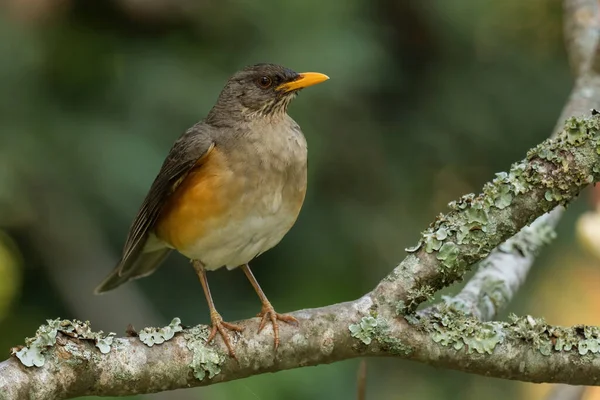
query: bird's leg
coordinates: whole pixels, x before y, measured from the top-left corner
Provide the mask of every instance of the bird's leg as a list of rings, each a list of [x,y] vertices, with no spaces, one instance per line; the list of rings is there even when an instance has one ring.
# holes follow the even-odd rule
[[[231,357],[236,358],[234,350],[229,337],[225,329],[239,332],[243,331],[243,328],[237,325],[225,322],[217,311],[214,304],[208,284],[205,270],[203,265],[200,261],[194,260],[192,263],[201,283],[209,307],[211,320],[211,332],[206,343],[210,343],[214,338],[218,332],[221,336],[228,350]]]
[[[261,301],[262,305],[261,311],[257,316],[262,318],[258,330],[259,334],[265,326],[268,320],[272,323],[274,336],[274,346],[276,350],[279,343],[279,331],[278,320],[288,323],[298,323],[297,319],[290,315],[280,314],[275,311],[272,305],[265,295],[256,279],[250,269],[248,264],[246,264],[241,267],[247,277],[254,288]]]

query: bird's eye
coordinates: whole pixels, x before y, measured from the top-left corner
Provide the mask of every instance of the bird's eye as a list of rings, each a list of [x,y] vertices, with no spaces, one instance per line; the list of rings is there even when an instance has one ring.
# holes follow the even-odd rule
[[[266,89],[270,87],[272,83],[272,81],[270,77],[266,76],[263,76],[258,79],[258,84],[261,88]]]

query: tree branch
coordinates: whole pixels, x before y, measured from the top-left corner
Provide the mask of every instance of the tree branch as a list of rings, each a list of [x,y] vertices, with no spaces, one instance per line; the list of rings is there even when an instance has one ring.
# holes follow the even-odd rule
[[[459,294],[454,297],[449,297],[444,300],[445,304],[481,321],[488,321],[494,319],[501,310],[507,306],[524,282],[537,255],[542,247],[550,243],[555,237],[554,228],[562,215],[565,208],[558,207],[551,212],[540,217],[529,226],[525,227],[516,235],[499,246],[484,260],[480,262],[477,273],[472,277]],[[439,305],[423,310],[420,314],[424,316],[430,315],[433,309],[439,310]]]
[[[464,196],[459,201],[449,204],[452,211],[438,217],[422,235],[420,242],[402,262],[378,285],[373,294],[375,301],[383,304],[400,301],[399,308],[403,313],[414,311],[419,304],[426,300],[437,290],[454,282],[462,277],[471,265],[487,257],[494,248],[512,236],[535,219],[559,205],[565,205],[575,197],[583,186],[594,181],[595,150],[593,142],[587,151],[579,152],[587,146],[579,141],[580,133],[587,135],[596,128],[583,126],[588,123],[595,124],[591,120],[569,119],[563,132],[557,139],[550,139],[529,151],[526,159],[514,164],[509,172],[498,174],[497,178],[485,185],[481,194]],[[585,160],[585,165],[579,163]]]
[[[565,40],[571,66],[576,76],[583,76],[587,74],[593,59],[597,57],[595,51],[600,34],[600,20],[598,16],[600,13],[600,6],[597,1],[589,0],[566,0],[564,3],[564,32]]]
[[[548,140],[531,150],[526,158],[485,186],[479,196],[469,195],[451,204],[451,211],[438,217],[423,234],[418,244],[394,270],[371,292],[356,301],[292,313],[300,322],[299,327],[281,326],[281,346],[273,352],[271,331],[255,334],[259,321],[255,318],[239,323],[248,329],[235,340],[238,361],[230,359],[222,342],[206,346],[207,326],[184,329],[176,319],[170,326],[158,329],[147,328],[137,337],[118,338],[91,330],[89,324],[76,321],[51,321],[40,329],[24,348],[13,349],[14,356],[0,364],[0,399],[62,399],[85,395],[128,395],[207,385],[274,371],[333,362],[360,356],[395,356],[464,371],[527,381],[595,385],[600,374],[600,328],[579,326],[570,328],[553,327],[531,317],[512,318],[511,322],[481,322],[449,305],[441,305],[425,315],[411,313],[437,290],[460,279],[472,265],[490,256],[459,297],[471,308],[469,313],[487,319],[507,302],[531,264],[533,252],[543,241],[532,242],[527,235],[545,224],[552,225],[560,210],[544,217],[512,240],[509,253],[504,246],[493,252],[495,248],[539,217],[558,206],[568,204],[587,185],[600,179],[600,117],[568,119],[558,138]],[[600,102],[600,79],[594,71],[594,56],[585,57],[586,52],[596,49],[597,35],[588,33],[595,25],[572,16],[583,7],[591,7],[593,0],[567,0],[565,9],[573,31],[571,43],[581,52],[572,58],[575,68],[581,74],[562,115],[581,115]],[[514,264],[517,249],[527,249],[519,265]],[[505,285],[486,289],[496,276]],[[508,264],[503,259],[508,253],[512,259]]]
[[[541,216],[530,227],[526,227],[518,234],[497,248],[484,260],[480,262],[478,272],[455,298],[448,298],[445,302],[450,302],[456,307],[480,320],[485,321],[493,319],[501,309],[507,305],[524,281],[535,259],[535,255],[539,250],[540,245],[549,243],[555,235],[551,233],[560,220],[564,211],[564,207],[558,207],[549,214]],[[563,120],[574,114],[583,114],[599,103],[598,92],[591,92],[588,88],[589,81],[594,81],[595,70],[589,70],[593,60],[598,57],[594,50],[598,45],[600,26],[600,7],[598,2],[587,0],[568,0],[564,2],[565,18],[565,40],[572,69],[579,76],[583,77],[583,83],[576,86],[571,95],[571,99],[564,108],[551,137],[557,136],[563,130]],[[421,311],[421,315],[426,315],[432,308]],[[528,238],[532,235],[538,242],[533,242]]]
[[[224,346],[206,346],[207,327],[198,327],[176,333],[182,329],[177,323],[159,331],[142,332],[139,338],[112,339],[91,331],[88,324],[73,322],[54,322],[40,330],[24,349],[14,351],[21,361],[38,367],[26,368],[14,357],[0,365],[0,393],[8,399],[35,398],[65,398],[82,395],[123,395],[210,384],[257,374],[369,355],[396,355],[473,372],[491,371],[498,377],[590,384],[589,366],[600,367],[600,357],[590,356],[579,362],[588,372],[580,371],[575,377],[565,363],[581,357],[572,349],[582,349],[587,340],[598,340],[594,329],[587,336],[577,328],[560,330],[537,322],[528,324],[516,319],[512,324],[477,322],[449,309],[434,313],[411,327],[399,314],[411,310],[435,290],[459,278],[473,262],[484,257],[505,238],[513,235],[527,223],[558,205],[572,200],[588,184],[599,179],[600,115],[586,119],[570,119],[558,139],[549,139],[529,152],[527,158],[485,186],[482,195],[463,197],[448,214],[440,216],[424,233],[418,250],[412,253],[369,294],[354,302],[294,313],[301,327],[281,327],[282,346],[274,354],[270,335],[256,335],[256,318],[241,322],[249,329],[235,343],[239,362],[226,357]],[[568,347],[553,354],[551,345],[559,333],[568,340]],[[536,368],[524,372],[517,354],[536,362]],[[565,365],[564,372],[548,374],[549,359],[557,365]],[[464,345],[490,353],[483,357],[477,352],[459,351]]]

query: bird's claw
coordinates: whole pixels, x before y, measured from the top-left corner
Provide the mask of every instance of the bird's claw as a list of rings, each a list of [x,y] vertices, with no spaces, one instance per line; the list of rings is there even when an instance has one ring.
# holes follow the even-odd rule
[[[215,312],[216,313],[211,313],[211,331],[206,343],[209,343],[213,340],[217,333],[219,333],[228,349],[230,356],[235,359],[236,357],[235,352],[231,343],[229,336],[226,331],[226,329],[232,331],[238,332],[242,332],[244,328],[238,325],[233,324],[223,321],[221,315]]]
[[[263,330],[269,320],[272,324],[273,328],[274,342],[274,348],[277,349],[279,345],[280,341],[279,334],[279,326],[278,321],[282,321],[287,323],[298,324],[298,320],[294,317],[290,315],[282,314],[277,313],[272,306],[269,302],[268,304],[263,304],[261,311],[257,316],[262,318],[259,325],[258,332],[259,333]]]

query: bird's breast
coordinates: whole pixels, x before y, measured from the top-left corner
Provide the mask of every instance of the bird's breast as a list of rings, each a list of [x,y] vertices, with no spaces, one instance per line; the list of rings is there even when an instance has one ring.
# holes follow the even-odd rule
[[[171,246],[190,258],[202,261],[208,269],[215,269],[225,265],[231,268],[244,264],[277,244],[289,230],[296,221],[305,197],[307,180],[307,159],[306,142],[300,131],[291,127],[278,131],[274,129],[253,130],[231,144],[217,145],[203,166],[191,172],[172,195],[157,225],[158,236]]]

